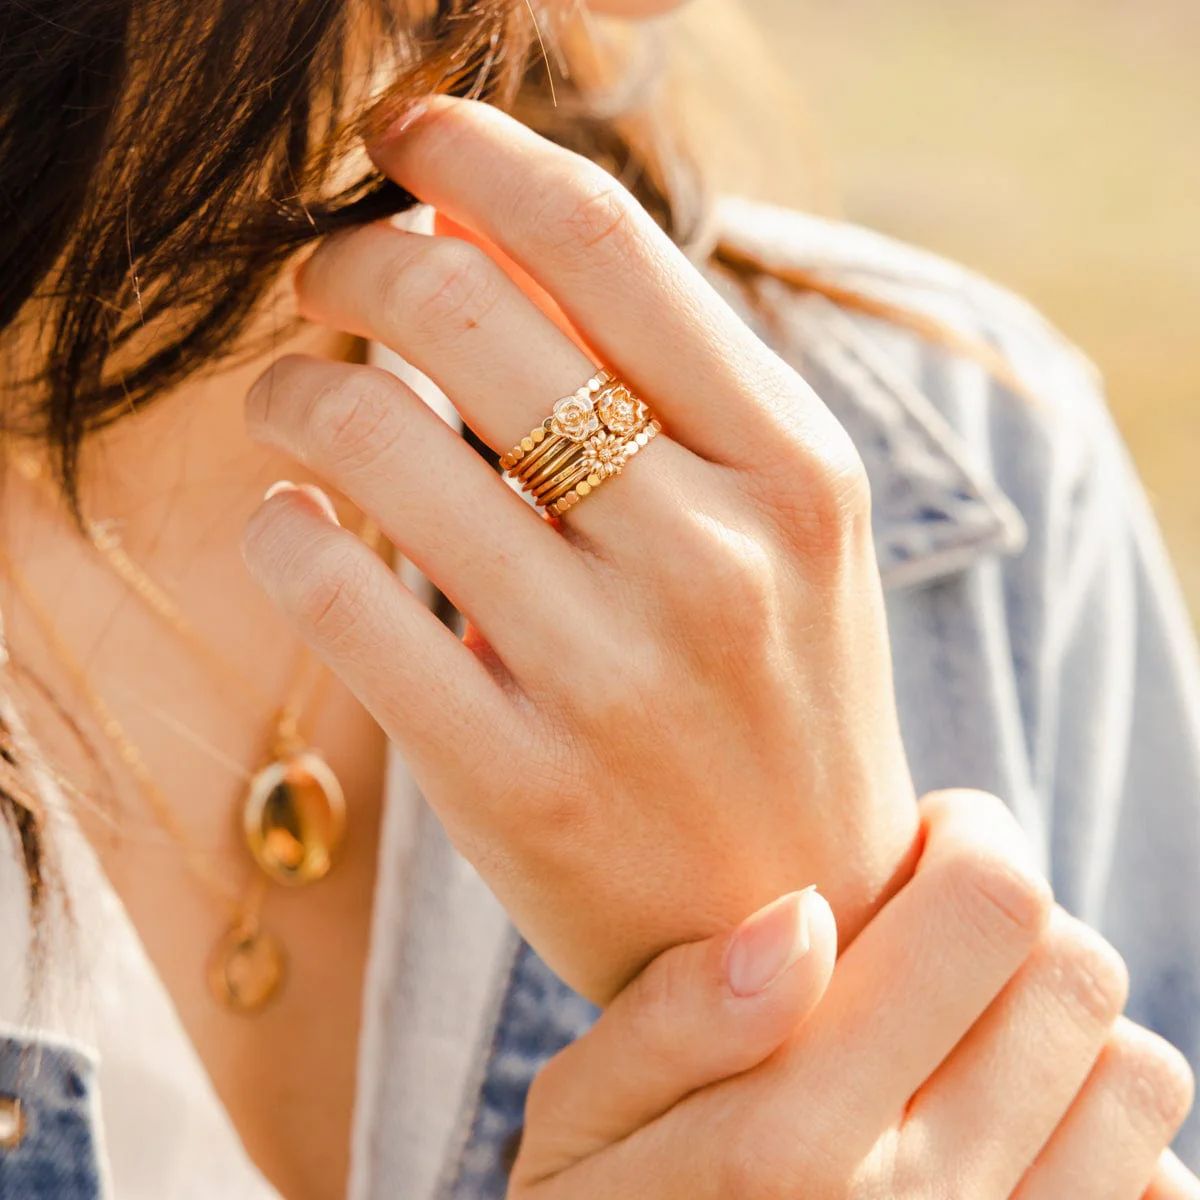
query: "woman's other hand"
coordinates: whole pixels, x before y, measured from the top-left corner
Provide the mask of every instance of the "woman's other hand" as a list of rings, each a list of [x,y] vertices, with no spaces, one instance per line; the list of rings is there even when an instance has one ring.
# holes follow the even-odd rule
[[[732,934],[667,951],[618,997],[593,1029],[548,1064],[530,1092],[525,1135],[512,1177],[509,1200],[606,1200],[619,1195],[655,1200],[878,1200],[1197,1200],[1200,1183],[1164,1150],[1190,1106],[1192,1083],[1180,1054],[1120,1016],[1127,986],[1119,957],[1100,937],[1053,907],[1047,889],[1028,866],[1021,836],[1009,814],[990,796],[947,792],[924,801],[926,844],[916,875],[861,934],[834,969],[835,927],[830,909],[816,892],[792,894],[752,917]]]
[[[418,235],[381,223],[336,236],[318,248],[297,279],[302,311],[314,320],[386,343],[436,381],[484,442],[505,452],[594,372],[582,339],[654,408],[666,430],[617,477],[564,516],[561,533],[523,501],[397,377],[372,367],[285,356],[256,383],[247,402],[251,433],[289,452],[364,511],[452,599],[471,623],[465,643],[445,628],[349,533],[331,525],[311,497],[293,489],[272,497],[251,521],[245,548],[253,572],[395,740],[457,846],[479,868],[531,943],[572,986],[604,1000],[663,948],[715,934],[771,898],[814,880],[831,901],[846,942],[898,883],[915,854],[915,798],[900,740],[864,472],[847,435],[801,379],[751,332],[613,177],[483,104],[442,99],[398,136],[372,150],[386,173],[487,242],[539,285],[578,332],[572,337],[493,258],[463,238]]]

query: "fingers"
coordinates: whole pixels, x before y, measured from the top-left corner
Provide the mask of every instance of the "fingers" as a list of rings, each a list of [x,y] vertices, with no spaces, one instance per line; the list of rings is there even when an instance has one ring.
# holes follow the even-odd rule
[[[556,400],[584,385],[595,370],[594,362],[521,291],[483,250],[461,238],[419,235],[380,222],[329,239],[314,252],[297,279],[301,308],[307,317],[385,343],[428,376],[450,397],[466,422],[497,452],[506,452],[549,415]],[[572,518],[572,526],[621,539],[667,508],[659,500],[676,475],[675,490],[685,494],[697,488],[686,483],[695,456],[663,437],[647,450],[654,469],[632,464],[617,488],[605,486],[605,512],[599,518],[593,502]],[[613,528],[613,505],[629,514],[629,528]]]
[[[525,1186],[544,1180],[637,1131],[696,1089],[754,1067],[780,1045],[823,995],[836,958],[836,930],[830,906],[814,889],[787,895],[750,917],[732,934],[669,950],[649,965],[613,1002],[590,1032],[551,1061],[535,1081],[527,1105],[528,1134],[513,1174]]]
[[[392,374],[370,367],[331,363],[292,354],[277,361],[254,385],[247,398],[247,420],[252,436],[288,451],[377,520],[387,536],[445,592],[493,646],[518,679],[539,678],[558,637],[568,638],[562,623],[563,604],[585,608],[589,584],[577,554],[424,403]]]
[[[1089,1074],[1127,997],[1128,977],[1122,960],[1103,938],[1058,909],[1029,960],[912,1101],[904,1134],[934,1161],[955,1162],[957,1184],[966,1195],[1009,1195],[1062,1118]],[[959,1153],[965,1144],[973,1147],[969,1156]]]
[[[1179,1173],[1168,1167],[1158,1172],[1161,1155],[1190,1110],[1194,1088],[1191,1072],[1181,1054],[1159,1037],[1121,1017],[1078,1097],[1014,1194],[1013,1200],[1059,1200],[1066,1196],[1087,1196],[1089,1200],[1134,1200],[1154,1185],[1162,1189],[1180,1184]]]
[[[922,802],[926,843],[915,875],[844,953],[823,1005],[806,1024],[777,1068],[780,1095],[821,1094],[825,1102],[811,1118],[802,1136],[851,1156],[865,1151],[900,1115],[911,1098],[1026,961],[1048,918],[1052,904],[1048,886],[1032,866],[1028,847],[1014,819],[996,798],[966,791],[934,794]]]
[[[704,1200],[734,1196],[836,1194],[876,1150],[882,1136],[894,1127],[911,1097],[1020,969],[1050,916],[1049,889],[1030,865],[1028,849],[1014,820],[995,798],[965,791],[929,796],[922,802],[926,844],[915,875],[843,953],[822,1001],[779,1052],[753,1072],[693,1096],[638,1133],[582,1164],[571,1178],[634,1177],[657,1162],[672,1163],[671,1178],[655,1192],[656,1200]]]
[[[316,249],[296,278],[301,311],[309,319],[387,344],[436,382],[454,401],[467,423],[496,451],[505,452],[548,414],[554,401],[582,385],[596,369],[592,359],[545,316],[483,250],[461,238],[415,234],[380,221],[327,239]]]
[[[545,140],[491,106],[437,96],[426,113],[397,135],[370,148],[383,171],[457,222],[479,232],[502,249],[549,292],[591,346],[654,405],[672,436],[711,461],[740,465],[759,463],[774,450],[781,425],[792,427],[823,411],[818,402],[745,326],[637,202],[605,170]],[[737,426],[737,438],[730,437],[731,420]]]
[[[423,603],[405,589],[387,566],[353,534],[333,524],[313,496],[297,489],[285,489],[264,503],[250,521],[244,538],[244,554],[251,573],[295,622],[301,635],[338,673],[401,748],[413,769],[428,780],[430,772],[467,772],[473,766],[486,767],[489,759],[505,747],[506,761],[519,760],[523,739],[511,705],[488,670]]]
[[[1168,1150],[1160,1158],[1153,1179],[1141,1200],[1200,1200],[1200,1180],[1182,1164],[1175,1154]]]

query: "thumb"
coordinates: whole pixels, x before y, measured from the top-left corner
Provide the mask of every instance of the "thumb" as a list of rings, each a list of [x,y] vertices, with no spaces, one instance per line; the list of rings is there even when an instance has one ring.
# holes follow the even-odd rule
[[[590,1031],[551,1060],[533,1083],[526,1106],[526,1131],[513,1178],[528,1186],[547,1179],[648,1124],[693,1091],[753,1068],[783,1044],[825,993],[836,957],[836,926],[829,904],[812,888],[785,895],[752,915],[731,933],[670,949],[651,962],[612,1002]]]

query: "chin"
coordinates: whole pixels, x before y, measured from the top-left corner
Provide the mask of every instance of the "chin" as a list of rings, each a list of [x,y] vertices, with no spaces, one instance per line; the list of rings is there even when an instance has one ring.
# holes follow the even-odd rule
[[[635,19],[646,18],[663,14],[683,6],[688,0],[591,0],[587,7],[594,13]]]

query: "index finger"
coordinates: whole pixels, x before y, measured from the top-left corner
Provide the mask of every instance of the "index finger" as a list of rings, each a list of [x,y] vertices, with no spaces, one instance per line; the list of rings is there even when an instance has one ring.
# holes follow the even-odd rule
[[[673,437],[712,461],[741,465],[757,462],[777,444],[782,427],[794,430],[806,407],[794,403],[802,384],[750,330],[626,189],[598,165],[553,144],[488,104],[435,96],[427,111],[397,134],[370,146],[379,169],[458,223],[486,237],[546,289],[590,346],[654,408]],[[813,396],[811,410],[822,408]]]

